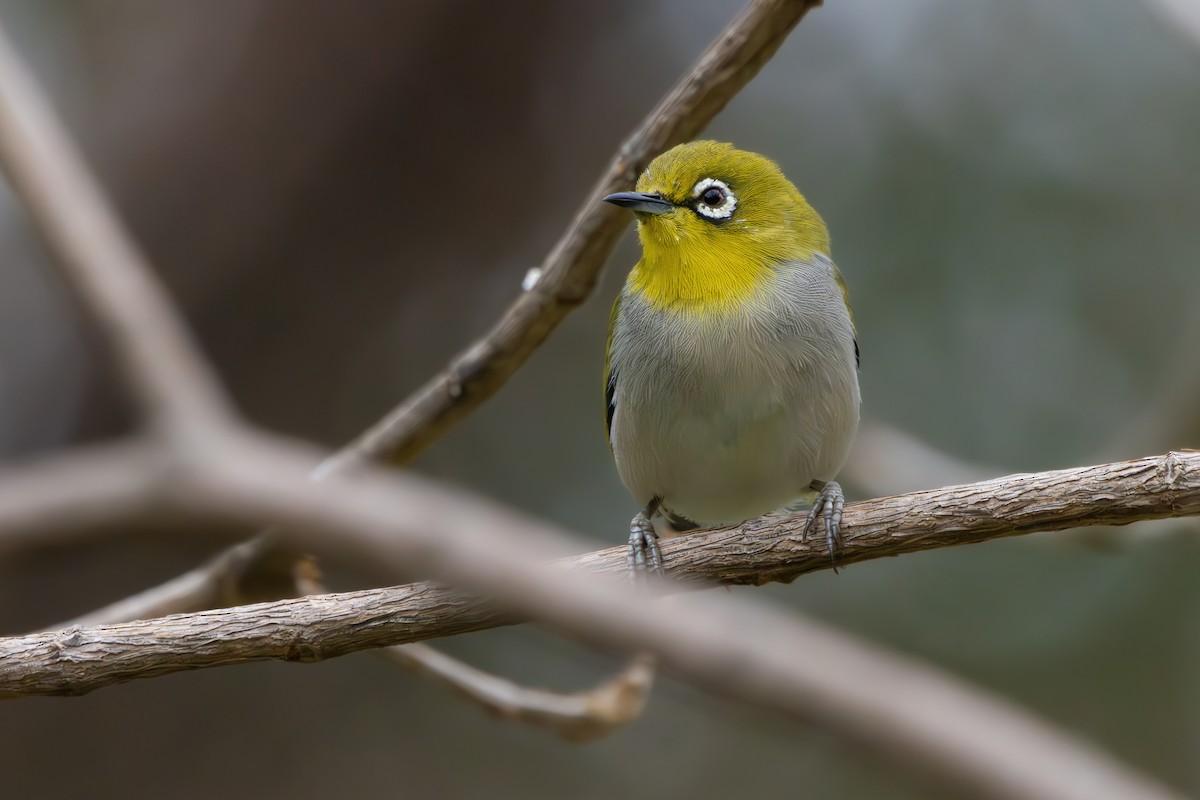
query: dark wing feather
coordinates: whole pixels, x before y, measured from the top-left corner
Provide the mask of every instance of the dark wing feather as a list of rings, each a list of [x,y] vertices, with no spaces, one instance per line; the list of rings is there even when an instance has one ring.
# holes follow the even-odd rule
[[[619,311],[622,296],[618,294],[612,309],[606,344],[604,376],[605,405],[606,413],[606,434],[611,450],[611,427],[616,408],[615,399],[618,373],[613,368],[611,360],[614,329]]]

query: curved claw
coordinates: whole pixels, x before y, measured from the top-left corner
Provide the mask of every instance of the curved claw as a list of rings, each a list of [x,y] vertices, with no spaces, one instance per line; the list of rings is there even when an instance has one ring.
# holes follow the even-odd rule
[[[838,572],[836,554],[841,545],[840,528],[845,502],[844,494],[839,484],[834,481],[823,482],[815,480],[811,486],[819,492],[806,517],[802,540],[806,541],[809,533],[814,528],[817,515],[821,514],[829,557],[835,573]]]
[[[653,525],[645,513],[639,513],[631,520],[629,542],[628,567],[631,579],[636,582],[642,579],[648,574],[661,575],[663,571],[662,557],[658,542],[658,537]]]

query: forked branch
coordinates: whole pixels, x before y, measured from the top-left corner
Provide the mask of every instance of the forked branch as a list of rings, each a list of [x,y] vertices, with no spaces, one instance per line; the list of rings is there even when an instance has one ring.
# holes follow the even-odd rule
[[[0,692],[8,696],[83,691],[137,677],[264,658],[315,660],[357,650],[532,618],[603,647],[651,650],[674,672],[709,689],[825,725],[904,762],[912,762],[970,787],[973,796],[1107,800],[1166,798],[1171,794],[1030,716],[957,681],[771,608],[725,596],[701,610],[633,600],[623,588],[588,572],[623,572],[622,549],[577,558],[581,570],[547,569],[519,557],[544,542],[525,521],[452,497],[421,481],[370,471],[317,488],[305,482],[306,469],[288,449],[265,443],[247,450],[235,448],[210,464],[194,464],[160,502],[185,510],[211,509],[218,496],[226,512],[254,520],[279,519],[297,546],[319,546],[335,530],[340,550],[394,569],[415,565],[497,599],[495,606],[429,584],[306,598],[128,624],[0,640]],[[846,510],[846,562],[1080,524],[1111,524],[1200,513],[1200,453],[1189,452],[1114,464],[1019,476],[855,504]],[[758,582],[782,579],[829,566],[821,547],[794,540],[802,521],[792,516],[758,519],[737,528],[689,535],[666,543],[666,557],[676,577]],[[24,529],[25,537],[5,535],[0,544],[30,544],[37,531]]]
[[[133,677],[262,658],[309,660],[405,640],[402,629],[437,619],[433,611],[405,620],[395,592],[429,593],[447,613],[445,624],[427,636],[529,618],[605,648],[653,650],[674,672],[704,687],[811,721],[994,797],[1097,799],[1167,798],[1170,793],[1024,715],[941,676],[762,606],[737,601],[699,612],[647,602],[594,572],[622,572],[624,559],[613,552],[585,557],[575,572],[531,563],[525,556],[560,538],[481,502],[466,503],[412,477],[389,476],[370,469],[315,485],[309,479],[314,455],[231,422],[222,393],[173,310],[10,49],[0,35],[0,161],[96,327],[105,338],[159,438],[43,466],[32,477],[60,479],[36,485],[19,475],[0,485],[0,551],[91,535],[97,526],[164,518],[279,526],[279,538],[297,547],[341,552],[395,571],[414,570],[493,599],[494,606],[426,584],[379,591],[375,612],[361,618],[352,595],[327,595],[139,623],[13,638],[0,642],[0,668],[9,696],[90,689]],[[1197,513],[1195,455],[1173,454],[1156,459],[1009,479],[864,503],[847,515],[845,562],[1044,529]],[[542,278],[492,331],[355,449],[348,461],[386,454],[404,460],[495,390],[589,290],[622,225],[613,210],[587,207],[545,263]],[[656,151],[695,134],[754,73],[814,2],[756,0],[617,157],[594,194],[625,186]],[[679,576],[752,583],[786,579],[827,565],[826,556],[791,538],[798,528],[794,518],[769,518],[667,544],[666,555]],[[189,637],[196,629],[215,622],[204,642]],[[244,613],[262,614],[248,630]]]
[[[265,659],[316,661],[363,649],[421,641],[521,621],[524,617],[487,602],[434,584],[419,584],[294,599],[123,624],[42,633],[0,640],[0,698],[37,694],[79,694],[126,680],[215,665]],[[1034,532],[1200,514],[1200,452],[1172,452],[1160,457],[1024,475],[859,502],[847,506],[843,522],[844,544],[837,559],[844,564]],[[766,516],[735,527],[699,532],[662,542],[670,585],[758,584],[792,580],[802,574],[831,567],[820,535],[802,540],[803,515]],[[617,576],[625,570],[626,549],[618,547],[560,560],[562,567]],[[493,516],[497,531],[526,524]],[[0,529],[5,529],[4,505],[0,503]],[[468,524],[487,526],[486,516]],[[13,546],[12,536],[0,541]]]

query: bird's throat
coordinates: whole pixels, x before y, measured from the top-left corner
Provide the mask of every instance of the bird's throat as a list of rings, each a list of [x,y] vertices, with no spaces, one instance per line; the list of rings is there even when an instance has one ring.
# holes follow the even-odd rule
[[[629,275],[629,289],[641,296],[655,308],[680,312],[719,315],[739,308],[770,279],[774,271],[773,263],[759,255],[753,255],[736,247],[723,247],[719,253],[715,248],[674,246],[657,247],[644,242],[644,255]]]

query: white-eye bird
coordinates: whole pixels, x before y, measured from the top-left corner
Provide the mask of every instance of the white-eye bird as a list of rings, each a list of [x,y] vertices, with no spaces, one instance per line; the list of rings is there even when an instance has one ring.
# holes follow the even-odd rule
[[[773,161],[722,142],[698,141],[677,146],[657,157],[636,182],[636,191],[613,194],[603,199],[634,212],[643,255],[630,273],[612,312],[607,348],[605,385],[609,441],[620,477],[643,510],[631,521],[631,566],[662,570],[656,535],[650,520],[660,513],[675,530],[740,521],[776,510],[801,498],[812,500],[804,535],[821,515],[831,559],[835,552],[844,496],[834,479],[847,458],[859,421],[858,348],[844,280],[831,258],[827,226]]]

